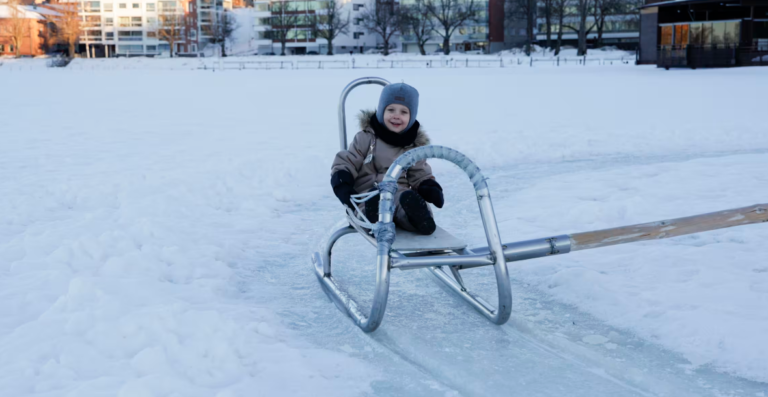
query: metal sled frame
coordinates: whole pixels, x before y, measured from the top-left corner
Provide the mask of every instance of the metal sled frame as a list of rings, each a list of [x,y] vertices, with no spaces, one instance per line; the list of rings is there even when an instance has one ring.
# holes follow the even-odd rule
[[[426,268],[439,280],[495,324],[503,324],[511,317],[512,297],[506,262],[516,261],[568,253],[574,251],[639,241],[665,238],[728,227],[768,221],[768,205],[759,205],[689,217],[569,235],[562,235],[502,245],[487,183],[479,168],[468,158],[455,150],[439,146],[425,146],[405,152],[391,165],[379,187],[380,192],[379,215],[374,237],[354,222],[333,232],[320,252],[315,252],[312,257],[316,275],[324,291],[341,310],[347,313],[364,332],[372,332],[380,326],[384,316],[388,297],[390,271],[394,269],[407,270]],[[438,228],[435,240],[399,231],[400,240],[395,244],[396,230],[393,222],[394,196],[397,190],[397,180],[402,173],[418,161],[433,158],[448,160],[464,170],[474,187],[487,240],[487,247],[468,249],[457,239]],[[357,232],[377,248],[376,283],[372,306],[367,317],[349,294],[341,288],[332,275],[331,259],[333,246],[343,236]],[[498,307],[494,307],[486,301],[467,290],[458,271],[483,266],[493,266],[497,285]],[[342,151],[347,149],[345,118],[345,100],[350,91],[360,85],[369,84],[388,85],[386,80],[374,77],[354,80],[343,90],[339,104],[340,144]]]

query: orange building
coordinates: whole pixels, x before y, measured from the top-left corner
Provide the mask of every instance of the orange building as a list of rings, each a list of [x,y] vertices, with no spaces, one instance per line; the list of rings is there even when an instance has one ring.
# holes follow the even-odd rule
[[[50,18],[60,15],[54,11],[33,5],[28,6],[20,5],[16,6],[2,4],[0,8],[0,55],[7,55],[31,56],[42,55],[49,51],[53,46],[50,29]]]

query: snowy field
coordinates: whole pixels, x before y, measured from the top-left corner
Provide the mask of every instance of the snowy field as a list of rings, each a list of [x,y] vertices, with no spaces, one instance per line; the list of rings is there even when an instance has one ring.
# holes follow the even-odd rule
[[[341,89],[352,79],[371,74],[416,85],[421,95],[419,119],[436,144],[452,147],[473,158],[488,177],[503,241],[508,242],[678,217],[768,202],[768,138],[765,121],[768,68],[666,71],[650,67],[473,69],[232,71],[59,69],[0,67],[0,288],[0,396],[238,397],[255,396],[768,396],[768,224],[754,225],[665,240],[625,245],[509,264],[515,308],[510,322],[499,328],[436,284],[426,271],[393,272],[387,314],[379,331],[365,335],[327,300],[313,274],[309,257],[343,213],[329,186],[329,168],[338,146],[336,103]],[[436,211],[438,223],[472,245],[485,245],[471,184],[448,163],[432,162],[446,195],[446,208]],[[370,303],[375,251],[358,236],[343,238],[334,256],[337,275],[363,304]],[[379,89],[369,85],[353,92],[348,99],[349,130],[355,132],[356,109],[374,108]],[[483,296],[494,297],[495,282],[489,269],[463,272],[466,281]]]

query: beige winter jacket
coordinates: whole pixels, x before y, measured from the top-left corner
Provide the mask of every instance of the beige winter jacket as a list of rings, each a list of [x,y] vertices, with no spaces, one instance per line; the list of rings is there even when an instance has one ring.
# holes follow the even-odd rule
[[[334,160],[331,174],[341,170],[345,170],[351,173],[354,179],[354,189],[359,193],[363,193],[372,189],[375,183],[381,182],[390,165],[402,154],[411,149],[430,144],[430,139],[423,129],[419,128],[415,141],[412,145],[405,147],[392,146],[375,136],[374,131],[370,124],[370,120],[376,111],[361,111],[359,118],[361,131],[356,134],[348,150],[338,152]],[[398,194],[408,189],[417,189],[420,183],[427,179],[434,179],[431,168],[423,159],[401,174],[398,184]],[[373,146],[373,158],[366,160]]]

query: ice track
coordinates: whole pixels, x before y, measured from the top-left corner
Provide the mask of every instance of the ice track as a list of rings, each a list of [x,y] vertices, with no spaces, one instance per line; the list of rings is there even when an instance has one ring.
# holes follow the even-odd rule
[[[493,396],[762,396],[768,386],[724,374],[706,366],[693,369],[683,357],[625,331],[611,327],[572,307],[558,302],[512,276],[514,309],[511,321],[500,327],[489,323],[464,302],[435,282],[427,271],[392,272],[390,299],[384,325],[371,335],[364,334],[324,296],[310,270],[308,250],[294,257],[281,259],[268,267],[275,287],[268,291],[247,291],[249,299],[259,300],[285,290],[280,284],[290,284],[289,293],[282,296],[284,310],[281,314],[293,328],[323,348],[336,349],[375,363],[383,369],[382,380],[372,383],[376,395]],[[745,155],[766,155],[768,149],[736,152],[716,152],[682,156],[618,157],[544,165],[521,165],[514,170],[486,170],[497,207],[511,204],[501,199],[505,193],[528,186],[533,180],[619,167],[627,167]],[[355,234],[342,239],[334,252],[335,274],[363,305],[369,305],[374,284],[372,267],[375,260],[375,250]],[[489,269],[462,272],[466,282],[493,298],[494,279]],[[328,225],[324,202],[304,213],[285,214],[292,218],[304,220],[303,225]],[[454,204],[474,210],[472,191],[458,182],[448,182]],[[312,235],[322,235],[324,228],[300,229],[291,239],[302,242]],[[243,267],[240,272],[247,286],[251,271]],[[463,224],[467,219],[451,222],[447,216],[448,223]],[[476,245],[483,244],[480,233]],[[469,231],[461,234],[470,240]]]

